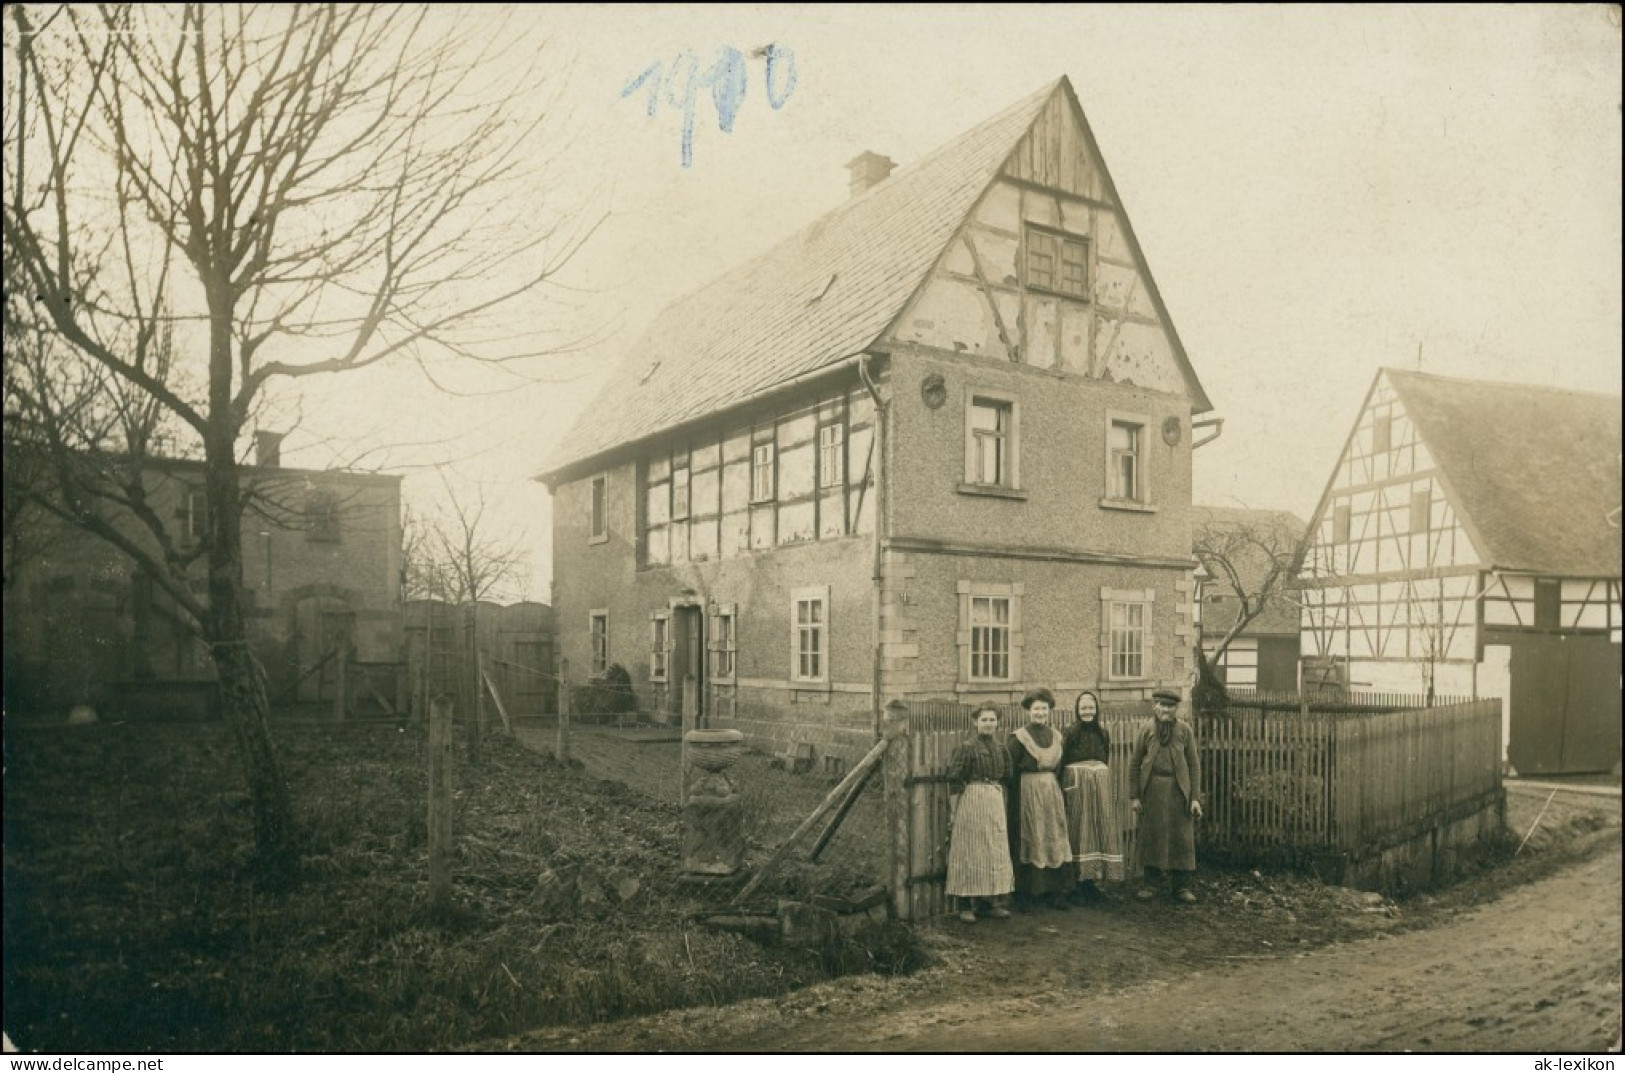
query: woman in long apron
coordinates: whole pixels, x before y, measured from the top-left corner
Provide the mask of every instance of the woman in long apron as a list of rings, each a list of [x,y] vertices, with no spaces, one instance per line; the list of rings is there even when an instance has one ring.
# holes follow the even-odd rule
[[[1041,900],[1058,909],[1068,909],[1066,898],[1073,886],[1075,876],[1063,798],[1057,775],[1062,761],[1062,736],[1049,724],[1055,700],[1049,690],[1040,687],[1028,693],[1021,702],[1029,721],[1010,737],[1008,748],[1016,784],[1010,796],[1012,856],[1015,866],[1015,891],[1018,905],[1028,909]]]
[[[1010,770],[1009,757],[996,736],[1000,719],[996,708],[985,704],[973,714],[975,733],[957,746],[949,765],[951,831],[945,892],[959,902],[959,919],[974,924],[979,904],[993,918],[1008,918],[1011,912],[1002,905],[1014,887],[1006,824],[1006,785]]]
[[[1124,876],[1124,859],[1118,810],[1109,775],[1110,735],[1100,721],[1099,699],[1093,692],[1080,692],[1074,703],[1075,720],[1063,736],[1062,782],[1073,855],[1083,898],[1096,901],[1101,895],[1097,884],[1102,881],[1120,882]]]

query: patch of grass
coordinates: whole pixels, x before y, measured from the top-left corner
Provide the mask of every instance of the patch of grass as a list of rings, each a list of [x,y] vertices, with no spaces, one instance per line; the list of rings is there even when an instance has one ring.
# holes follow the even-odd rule
[[[420,738],[385,725],[285,729],[281,743],[301,838],[300,874],[288,889],[268,890],[253,871],[251,819],[230,738],[220,726],[104,726],[8,731],[5,744],[4,935],[7,1030],[20,1048],[55,1051],[427,1051],[463,1046],[532,1028],[775,994],[845,971],[905,971],[918,961],[909,929],[884,926],[820,952],[764,948],[743,937],[691,925],[701,898],[677,881],[681,825],[678,809],[495,738],[477,771],[456,758],[454,910],[436,916],[428,908],[424,747]],[[792,869],[768,891],[782,895],[847,885],[839,868],[820,873]]]

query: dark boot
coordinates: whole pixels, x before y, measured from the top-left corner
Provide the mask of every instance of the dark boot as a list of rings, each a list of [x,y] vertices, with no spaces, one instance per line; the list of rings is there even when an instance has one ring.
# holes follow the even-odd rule
[[[1136,898],[1141,901],[1149,901],[1156,897],[1158,887],[1162,886],[1162,877],[1160,869],[1145,867],[1144,875],[1140,889],[1136,892]]]

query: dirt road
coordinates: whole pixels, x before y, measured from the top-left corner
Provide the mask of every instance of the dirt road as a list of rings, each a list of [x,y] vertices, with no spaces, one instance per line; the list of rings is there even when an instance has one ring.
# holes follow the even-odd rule
[[[809,1024],[729,1041],[731,1046],[780,1050],[1121,1051],[1476,1051],[1601,1051],[1617,1041],[1620,1032],[1621,856],[1616,848],[1436,927],[1395,936],[1385,935],[1281,957],[1199,964],[1140,985],[1066,1002],[1046,997],[988,1004],[969,994],[936,1005],[868,1018],[858,1024]]]

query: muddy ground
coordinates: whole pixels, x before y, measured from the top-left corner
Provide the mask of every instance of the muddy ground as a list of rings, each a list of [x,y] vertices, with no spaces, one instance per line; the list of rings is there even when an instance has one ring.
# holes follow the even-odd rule
[[[1617,1047],[1620,1035],[1621,893],[1619,796],[1562,792],[1548,806],[1546,790],[1509,789],[1509,826],[1520,839],[1544,805],[1546,812],[1522,852],[1444,891],[1395,903],[1293,877],[1230,872],[1203,873],[1196,907],[1138,903],[1120,889],[1099,906],[964,926],[948,920],[925,930],[932,966],[909,977],[866,976],[825,983],[773,1000],[680,1011],[583,1028],[550,1030],[484,1044],[478,1050],[682,1051],[1206,1051],[1210,1052],[1599,1051]]]

